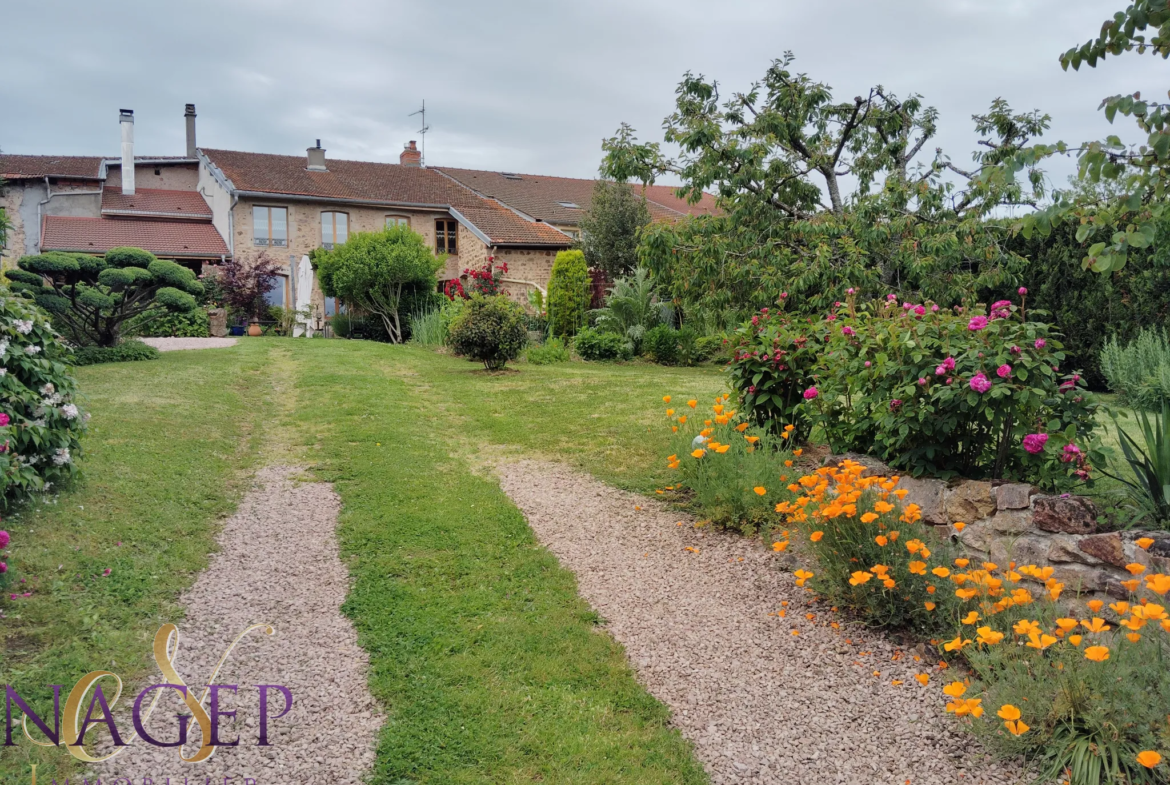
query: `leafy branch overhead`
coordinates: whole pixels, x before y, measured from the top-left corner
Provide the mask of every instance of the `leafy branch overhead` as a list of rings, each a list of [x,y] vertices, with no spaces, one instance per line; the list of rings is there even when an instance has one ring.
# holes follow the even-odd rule
[[[104,257],[56,252],[23,257],[18,262],[19,269],[4,272],[13,291],[29,297],[53,316],[54,320],[73,342],[79,345],[115,346],[120,340],[122,327],[130,319],[138,319],[140,325],[165,312],[184,313],[197,308],[196,296],[202,293],[203,287],[191,270],[171,261],[161,260],[145,250],[127,247],[111,249]]]
[[[724,98],[717,82],[687,73],[676,91],[676,109],[665,121],[664,143],[678,149],[678,156],[667,156],[658,142],[641,143],[627,124],[604,143],[603,175],[618,179],[634,178],[648,183],[665,174],[682,180],[680,195],[696,203],[706,191],[717,195],[724,214],[643,229],[642,260],[677,301],[698,302],[717,311],[741,304],[770,305],[782,288],[804,293],[809,307],[822,308],[840,297],[849,284],[919,290],[938,301],[955,301],[973,286],[1008,283],[1024,261],[1003,247],[1009,228],[986,219],[1003,205],[1031,204],[1037,198],[1041,175],[1031,167],[1029,188],[1001,166],[1046,129],[1050,118],[1037,112],[1016,115],[1002,99],[974,120],[982,142],[971,167],[958,167],[937,147],[929,160],[923,155],[937,131],[938,112],[914,94],[901,98],[880,84],[844,103],[835,100],[830,87],[792,69],[792,54],[772,63],[762,81]]]

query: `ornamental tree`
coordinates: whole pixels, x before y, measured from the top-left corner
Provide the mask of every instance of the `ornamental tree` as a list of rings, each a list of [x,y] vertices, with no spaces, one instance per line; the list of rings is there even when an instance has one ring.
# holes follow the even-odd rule
[[[382,320],[392,343],[402,342],[401,307],[414,291],[434,292],[437,288],[436,272],[445,264],[445,255],[436,258],[420,235],[403,226],[392,226],[378,232],[362,232],[351,234],[346,242],[326,251],[316,254],[313,260],[321,287],[326,296],[337,297],[361,310],[378,316]]]
[[[554,336],[571,337],[586,324],[586,315],[591,299],[591,281],[584,255],[580,250],[558,251],[552,267],[548,289],[548,311],[551,331]]]
[[[140,326],[165,313],[185,313],[197,308],[196,296],[202,293],[203,287],[192,271],[172,261],[161,260],[143,249],[125,247],[108,250],[104,257],[56,252],[22,257],[18,262],[19,269],[5,271],[12,290],[32,299],[52,315],[60,330],[77,345],[115,346],[121,339],[123,326],[132,319]]]
[[[246,260],[236,257],[225,261],[217,270],[215,281],[224,301],[234,314],[251,319],[260,319],[265,310],[265,296],[272,288],[283,267],[277,260],[262,252],[257,258]]]
[[[1002,100],[974,120],[985,151],[976,154],[974,168],[958,168],[937,148],[932,161],[919,158],[937,131],[937,112],[916,95],[899,97],[880,84],[848,101],[836,101],[829,86],[793,70],[791,53],[771,65],[762,81],[724,98],[717,82],[687,73],[677,89],[676,111],[664,120],[665,142],[681,152],[668,157],[657,143],[640,143],[626,124],[604,144],[603,174],[616,179],[635,178],[648,183],[665,174],[683,180],[679,195],[697,202],[705,191],[715,192],[723,214],[645,227],[640,248],[641,263],[651,269],[673,299],[723,316],[774,305],[781,290],[788,290],[815,311],[830,306],[852,284],[874,292],[887,287],[921,292],[940,301],[955,302],[974,286],[994,285],[1010,279],[1025,262],[1002,245],[1011,229],[987,218],[999,205],[1031,203],[1035,193],[1000,171],[997,164],[1047,127],[1049,118],[1036,112],[1017,114]]]
[[[595,183],[588,212],[580,222],[581,234],[580,247],[590,268],[604,271],[609,280],[632,273],[637,266],[638,234],[651,221],[645,198],[637,196],[628,184],[601,179]]]

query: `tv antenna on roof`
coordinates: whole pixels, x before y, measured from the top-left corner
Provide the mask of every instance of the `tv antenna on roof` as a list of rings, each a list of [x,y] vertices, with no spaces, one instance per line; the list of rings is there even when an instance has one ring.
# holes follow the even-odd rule
[[[419,131],[421,142],[420,167],[425,168],[425,135],[430,130],[425,119],[426,111],[424,98],[421,109],[412,113],[407,116],[421,115],[421,120],[422,126]]]

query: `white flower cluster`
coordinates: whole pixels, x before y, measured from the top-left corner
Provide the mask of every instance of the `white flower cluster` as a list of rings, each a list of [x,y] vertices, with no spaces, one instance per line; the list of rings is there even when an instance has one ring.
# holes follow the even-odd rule
[[[24,350],[26,354],[30,355],[35,355],[41,352],[42,348],[36,345],[27,345]]]
[[[73,404],[64,405],[61,410],[64,417],[69,420],[73,420],[79,416],[79,411],[77,406]]]
[[[17,332],[23,335],[29,334],[33,328],[33,320],[22,320],[16,319],[13,323]]]
[[[70,463],[71,459],[69,448],[62,448],[55,451],[53,458],[53,463],[59,466]]]

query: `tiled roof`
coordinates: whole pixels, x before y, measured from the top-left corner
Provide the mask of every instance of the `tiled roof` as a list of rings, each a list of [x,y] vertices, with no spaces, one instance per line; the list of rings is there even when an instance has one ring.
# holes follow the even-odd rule
[[[95,156],[57,156],[35,155],[14,155],[2,154],[0,158],[0,178],[10,180],[42,178],[48,176],[90,179],[98,179],[103,158]]]
[[[162,257],[186,257],[211,258],[230,254],[226,244],[210,222],[47,216],[44,220],[41,242],[42,251],[52,250],[100,254],[113,248],[126,246],[142,248]]]
[[[553,224],[572,225],[578,224],[584,212],[589,211],[595,180],[439,167],[440,171],[481,194],[499,201],[530,216]],[[675,196],[673,187],[655,185],[645,190],[652,221],[664,221],[677,220],[685,215],[699,215],[717,211],[713,195],[705,194],[699,204],[691,205]],[[633,185],[637,193],[643,193],[643,185]]]
[[[526,220],[510,210],[483,199],[434,170],[384,163],[326,159],[327,172],[308,171],[305,157],[205,149],[200,150],[237,190],[359,202],[392,203],[433,207],[440,209],[454,208],[495,244],[567,246],[570,241],[565,235],[546,225]]]
[[[148,216],[181,219],[187,218],[208,221],[213,217],[211,208],[199,193],[194,191],[151,189],[137,189],[133,196],[123,194],[119,187],[107,187],[103,190],[101,209],[102,215]]]

